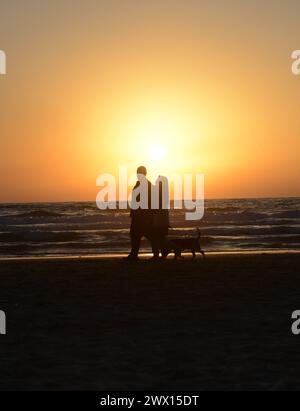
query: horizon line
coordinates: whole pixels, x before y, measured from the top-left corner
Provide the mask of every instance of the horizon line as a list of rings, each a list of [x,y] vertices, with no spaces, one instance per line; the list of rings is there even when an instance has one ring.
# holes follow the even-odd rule
[[[265,196],[249,197],[209,197],[204,199],[204,202],[208,200],[210,201],[233,200],[256,200],[261,199],[259,200],[284,199],[300,199],[300,195],[298,196],[271,196],[263,197]],[[65,201],[61,200],[57,201],[53,200],[54,201],[48,201],[45,200],[41,201],[14,201],[16,202],[4,201],[5,202],[0,201],[0,206],[6,205],[19,204],[50,204],[54,203],[58,204],[77,203],[93,203],[93,201],[96,205],[96,200],[67,200]],[[174,198],[169,201],[174,201]],[[195,201],[194,199],[191,201]],[[116,202],[119,203],[119,201]]]

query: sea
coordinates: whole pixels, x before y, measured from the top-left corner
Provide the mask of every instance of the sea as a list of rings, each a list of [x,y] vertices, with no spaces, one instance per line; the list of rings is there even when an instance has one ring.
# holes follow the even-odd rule
[[[67,202],[65,203],[50,203],[0,204],[0,257],[33,257],[80,256],[127,253],[130,248],[129,228],[130,224],[129,210],[99,210],[94,202]],[[197,236],[196,227],[200,228],[202,235],[202,248],[208,252],[270,251],[300,251],[300,198],[275,198],[271,199],[230,199],[206,200],[204,218],[199,221],[185,221],[185,210],[170,210],[170,237]],[[150,246],[145,239],[142,244],[142,251],[150,252]]]

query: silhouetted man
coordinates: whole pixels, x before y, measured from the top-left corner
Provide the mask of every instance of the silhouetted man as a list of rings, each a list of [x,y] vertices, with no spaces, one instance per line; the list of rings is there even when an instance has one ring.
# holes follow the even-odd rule
[[[152,242],[153,224],[153,213],[151,209],[151,182],[146,178],[147,172],[146,168],[144,166],[140,166],[137,170],[137,181],[133,189],[132,198],[141,204],[135,209],[131,208],[130,217],[131,217],[130,238],[131,236],[131,250],[130,254],[125,258],[128,260],[138,260],[138,255],[140,247],[141,240],[144,236]],[[142,187],[147,191],[143,193]],[[141,194],[144,195],[142,199]]]

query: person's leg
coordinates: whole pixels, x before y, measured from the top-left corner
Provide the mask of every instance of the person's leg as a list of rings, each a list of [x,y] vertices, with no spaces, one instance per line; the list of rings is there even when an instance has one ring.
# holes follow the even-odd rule
[[[161,254],[163,258],[167,257],[167,256],[172,248],[172,247],[168,238],[167,234],[163,233],[160,240],[160,246]]]
[[[150,240],[152,246],[153,258],[159,258],[160,245],[160,241],[158,236],[152,235],[151,239]]]
[[[140,233],[135,232],[131,232],[131,250],[130,255],[135,258],[139,257],[138,256],[139,250],[140,249],[141,237],[142,237]]]
[[[147,227],[147,228],[145,231],[144,235],[149,241],[151,245],[152,249],[153,257],[154,259],[159,258],[159,248],[160,250],[159,243],[159,237],[156,231],[151,227]]]

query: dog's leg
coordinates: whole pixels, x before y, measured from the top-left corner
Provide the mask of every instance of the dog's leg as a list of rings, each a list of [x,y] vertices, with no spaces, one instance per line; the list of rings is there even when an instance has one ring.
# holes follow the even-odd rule
[[[176,255],[177,253],[177,257],[181,258],[179,259],[184,259],[184,257],[182,255],[181,250],[177,250]]]

